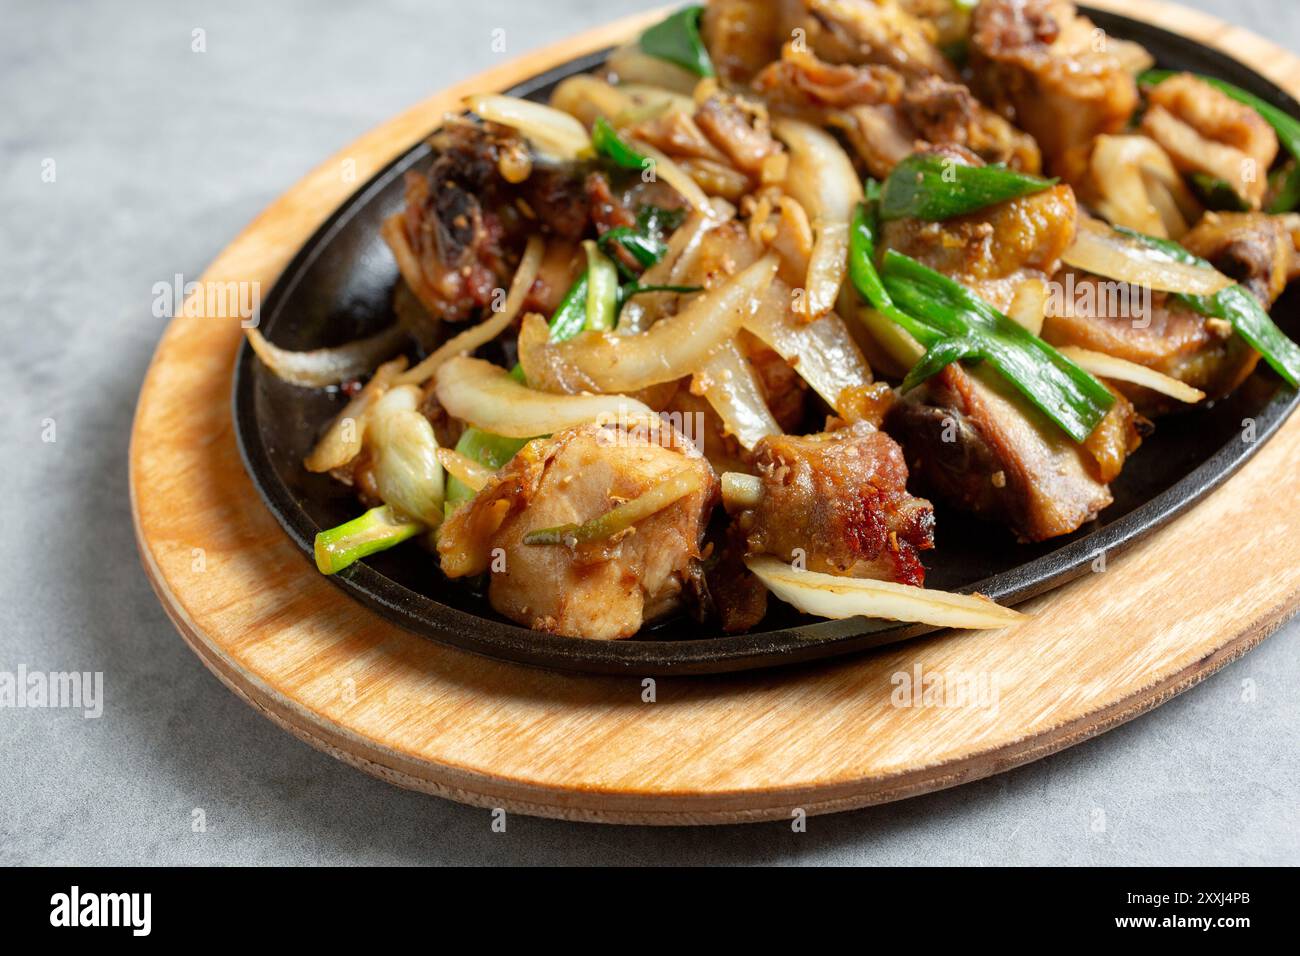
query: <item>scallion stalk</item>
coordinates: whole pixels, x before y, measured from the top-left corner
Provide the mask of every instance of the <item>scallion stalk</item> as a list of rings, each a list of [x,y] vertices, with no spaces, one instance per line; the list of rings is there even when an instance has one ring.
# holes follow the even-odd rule
[[[426,530],[424,523],[407,518],[386,504],[372,509],[355,519],[317,534],[314,545],[315,562],[320,572],[327,575],[337,573],[364,557],[392,547]]]
[[[929,221],[940,221],[971,213],[999,203],[1040,192],[1054,186],[1057,181],[1021,173],[1000,165],[976,166],[961,163],[950,157],[929,153],[917,153],[898,163],[884,182],[880,200],[880,216],[887,221],[904,218],[916,218]]]

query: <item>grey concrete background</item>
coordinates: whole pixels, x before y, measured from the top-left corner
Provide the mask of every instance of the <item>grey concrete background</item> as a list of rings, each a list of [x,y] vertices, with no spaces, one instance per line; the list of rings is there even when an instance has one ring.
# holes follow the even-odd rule
[[[0,319],[4,331],[0,370],[9,390],[0,424],[5,485],[0,511],[7,560],[0,581],[0,669],[104,671],[106,708],[100,720],[61,710],[0,710],[0,863],[472,863],[1231,864],[1300,862],[1299,625],[1293,623],[1243,660],[1148,716],[1058,756],[983,782],[885,807],[811,820],[804,835],[783,824],[705,829],[607,828],[512,817],[506,834],[491,833],[488,813],[388,787],[301,744],[236,700],[190,654],[157,605],[138,563],[127,502],[126,446],[137,389],[164,322],[150,316],[151,286],[179,272],[193,278],[250,218],[324,157],[429,92],[493,64],[490,29],[505,27],[509,56],[560,38],[583,25],[653,5],[643,0],[520,2],[222,2],[72,3],[5,0],[0,41]],[[1299,50],[1300,9],[1288,0],[1188,0]],[[193,29],[206,30],[206,53],[191,52]],[[45,419],[55,420],[57,442],[41,442]],[[42,182],[44,160],[55,160],[56,182]],[[191,829],[195,809],[204,810],[206,833]]]

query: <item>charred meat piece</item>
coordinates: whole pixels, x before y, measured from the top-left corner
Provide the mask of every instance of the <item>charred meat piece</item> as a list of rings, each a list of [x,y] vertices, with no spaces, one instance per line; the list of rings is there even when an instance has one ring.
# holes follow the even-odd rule
[[[441,529],[438,546],[444,573],[451,577],[491,573],[488,596],[494,609],[519,624],[557,634],[598,639],[630,638],[646,623],[678,607],[692,563],[699,559],[703,529],[717,496],[717,483],[707,462],[686,439],[664,427],[649,434],[587,424],[530,443],[469,502],[450,516]],[[699,473],[700,488],[611,538],[573,545],[526,545],[523,540],[530,531],[591,520],[644,493],[685,468]]]
[[[933,547],[933,510],[929,502],[909,495],[906,489],[908,471],[900,448],[888,435],[863,422],[832,432],[805,436],[768,436],[755,447],[755,468],[763,486],[758,503],[735,516],[750,555],[769,554],[790,562],[802,557],[808,570],[922,586],[925,572],[918,553]]]
[[[490,302],[494,290],[508,285],[525,232],[535,231],[572,240],[581,237],[589,223],[589,204],[583,179],[577,169],[533,164],[526,142],[515,132],[495,124],[454,120],[438,131],[429,141],[436,155],[427,175],[407,174],[405,211],[385,223],[384,234],[408,285],[432,316],[455,323],[477,316]]]
[[[1121,397],[1084,446],[1075,443],[994,373],[953,365],[911,392],[890,411],[885,427],[901,442],[920,489],[960,509],[1006,524],[1023,541],[1040,541],[1073,532],[1113,502],[1107,485],[1140,441],[1133,407]]]
[[[1170,78],[1151,89],[1148,95],[1148,108],[1142,119],[1142,130],[1165,150],[1179,170],[1189,173],[1201,172],[1226,183],[1254,209],[1259,209],[1268,186],[1267,173],[1277,156],[1279,145],[1275,131],[1255,110],[1234,100],[1225,93],[1191,74],[1182,74]]]
[[[1048,170],[1074,183],[1086,173],[1088,151],[1095,135],[1117,133],[1126,126],[1138,103],[1138,90],[1126,59],[1116,54],[1116,41],[1097,42],[1102,34],[1091,21],[1079,15],[1073,3],[1063,0],[983,0],[974,13],[971,30],[971,65],[978,95],[1035,139],[1042,150]]]
[[[935,75],[955,81],[957,73],[935,45],[937,34],[934,25],[913,16],[896,0],[778,0],[781,12],[781,33],[784,39],[801,35],[815,56],[830,63],[859,65],[878,64],[892,67],[909,79]]]

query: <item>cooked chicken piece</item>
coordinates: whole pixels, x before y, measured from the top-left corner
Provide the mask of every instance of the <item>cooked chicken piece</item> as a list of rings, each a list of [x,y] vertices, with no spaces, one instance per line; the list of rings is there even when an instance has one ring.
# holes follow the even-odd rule
[[[887,428],[902,444],[919,489],[965,511],[1006,524],[1023,541],[1040,541],[1075,531],[1113,501],[1107,485],[1140,442],[1134,409],[1122,395],[1086,443],[1079,446],[1029,403],[1011,385],[991,370],[953,364],[905,396],[886,418]]]
[[[1210,262],[1220,271],[1244,285],[1268,309],[1281,296],[1288,283],[1300,276],[1300,214],[1270,215],[1259,213],[1211,213],[1206,214],[1199,224],[1183,237],[1182,244],[1191,252]]]
[[[677,607],[692,563],[699,559],[703,528],[717,498],[717,483],[707,462],[689,441],[665,426],[650,435],[588,424],[531,442],[469,502],[451,515],[443,525],[437,543],[444,573],[451,577],[491,573],[488,598],[496,611],[525,626],[563,635],[601,639],[629,638],[650,621]],[[635,499],[682,470],[695,470],[700,479],[699,488],[613,537],[583,544],[529,545],[522,541],[530,531],[583,522],[602,516],[621,502]]]
[[[896,0],[779,0],[782,40],[799,37],[817,57],[828,62],[859,65],[878,64],[892,67],[910,79],[934,75],[956,80],[956,71],[934,44],[937,34],[934,26],[913,16]]]
[[[1004,163],[1026,172],[1038,172],[1041,164],[1038,148],[1031,138],[979,103],[967,87],[938,76],[927,76],[908,82],[890,67],[832,65],[787,43],[780,60],[769,64],[754,81],[755,87],[775,108],[817,123],[840,127],[871,174],[883,178],[902,158],[928,146],[953,144],[965,147],[987,162]]]
[[[970,62],[979,95],[1019,127],[1032,135],[1042,150],[1048,170],[1070,182],[1078,182],[1086,171],[1088,151],[1094,136],[1121,132],[1138,104],[1138,91],[1125,59],[1116,55],[1112,41],[1067,0],[983,0],[973,15]]]
[[[730,86],[742,86],[748,83],[759,70],[777,57],[783,40],[779,8],[772,0],[709,0],[702,18],[702,34],[714,65],[721,79]]]
[[[925,571],[917,553],[933,547],[933,509],[929,502],[909,495],[906,489],[908,472],[901,449],[888,435],[861,421],[833,432],[803,436],[786,435],[763,438],[755,449],[755,467],[763,485],[759,503],[740,512],[735,519],[751,555],[770,554],[787,561],[801,560],[806,570],[922,585]]]
[[[1056,273],[1061,257],[1074,241],[1078,211],[1074,195],[1069,186],[1059,185],[1042,192],[1000,204],[968,215],[937,223],[905,218],[884,224],[883,244],[963,283],[987,301],[1005,311],[1023,282],[1032,278],[1044,280]]]
[[[1267,173],[1277,156],[1279,145],[1275,131],[1256,111],[1193,75],[1183,74],[1170,78],[1151,89],[1148,95],[1149,106],[1142,120],[1142,130],[1164,148],[1177,168],[1188,173],[1201,172],[1226,183],[1254,209],[1259,209],[1268,186]]]
[[[1221,398],[1237,388],[1256,366],[1260,356],[1223,321],[1204,317],[1173,296],[1149,293],[1084,274],[1068,272],[1056,277],[1064,294],[1052,304],[1043,327],[1043,337],[1054,345],[1073,345],[1105,353],[1149,367],[1204,391],[1209,399]],[[1210,213],[1182,239],[1187,248],[1243,284],[1267,309],[1300,272],[1295,235],[1300,231],[1300,215],[1270,216],[1257,213],[1237,214]],[[1121,383],[1117,384],[1147,418],[1187,409],[1187,405],[1139,387]]]
[[[698,107],[695,118],[699,127],[718,149],[722,151],[733,166],[756,179],[761,179],[766,166],[785,152],[783,146],[773,137],[766,109],[758,104],[731,94],[717,92],[707,97]]]
[[[1076,346],[1114,356],[1152,368],[1205,392],[1211,398],[1221,397],[1235,388],[1252,370],[1259,357],[1223,322],[1207,319],[1172,297],[1089,275],[1067,271],[1055,277],[1062,291],[1059,301],[1051,298],[1041,337],[1055,346]],[[1151,418],[1192,407],[1138,385],[1115,383],[1144,417]]]

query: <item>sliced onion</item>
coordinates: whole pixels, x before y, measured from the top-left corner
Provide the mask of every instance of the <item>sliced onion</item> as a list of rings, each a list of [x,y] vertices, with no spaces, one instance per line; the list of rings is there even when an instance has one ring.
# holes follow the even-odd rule
[[[442,366],[435,386],[437,399],[449,414],[487,432],[509,438],[532,438],[590,422],[615,423],[659,422],[658,416],[640,401],[623,395],[560,395],[533,390],[520,383],[504,370],[488,362],[467,357],[454,357]]]
[[[455,355],[468,354],[495,338],[511,324],[520,310],[536,278],[543,257],[545,244],[539,236],[531,236],[528,241],[523,255],[514,276],[502,310],[477,325],[458,334],[447,341],[413,368],[399,377],[394,384],[421,384],[433,375],[442,364]]]
[[[1163,149],[1148,137],[1138,135],[1104,136],[1096,137],[1090,162],[1094,187],[1102,194],[1095,207],[1109,222],[1161,238],[1180,238],[1187,230],[1189,221],[1199,217],[1199,206]]]
[[[613,50],[604,64],[618,84],[647,84],[687,95],[692,94],[700,78],[684,68],[665,60],[645,54],[635,41]]]
[[[1232,280],[1212,268],[1186,264],[1119,232],[1094,219],[1084,217],[1080,219],[1075,242],[1061,258],[1067,265],[1096,275],[1161,291],[1197,295],[1212,295],[1233,284]]]
[[[551,93],[550,106],[575,117],[587,127],[592,126],[597,118],[603,117],[617,125],[616,119],[632,109],[635,104],[631,97],[606,81],[589,74],[578,74],[562,80]]]
[[[407,359],[402,355],[378,368],[370,380],[357,395],[353,397],[335,419],[304,462],[305,469],[315,473],[322,473],[346,466],[362,449],[369,412],[407,365]]]
[[[754,507],[761,501],[763,494],[762,481],[758,476],[735,472],[725,472],[721,477],[721,492],[724,505],[728,511],[738,511]]]
[[[1043,326],[1048,300],[1048,292],[1045,282],[1036,278],[1031,278],[1024,281],[1017,287],[1007,313],[1009,317],[1035,335],[1040,335]]]
[[[518,98],[492,94],[470,96],[466,100],[466,107],[484,119],[514,128],[522,134],[541,152],[552,158],[564,161],[573,161],[590,150],[590,139],[587,131],[575,117],[552,107]]]
[[[782,118],[773,121],[773,132],[789,148],[790,158],[785,181],[785,192],[798,201],[812,221],[849,223],[856,205],[863,199],[862,187],[851,161],[837,140],[824,130],[798,120]]]
[[[840,411],[839,398],[844,389],[871,384],[872,376],[860,350],[843,320],[834,311],[812,322],[800,322],[790,308],[790,289],[777,279],[771,283],[758,308],[745,319],[745,328],[782,356],[807,383],[833,407]]]
[[[1139,385],[1182,402],[1194,404],[1206,399],[1205,393],[1185,383],[1143,365],[1107,354],[1072,346],[1061,346],[1058,351],[1088,372],[1097,377]]]
[[[421,400],[420,390],[413,385],[392,387],[377,402],[371,414],[367,432],[367,445],[372,449],[376,485],[382,501],[408,516],[422,521],[432,528],[437,527],[443,519],[444,473],[437,456],[438,446],[430,421],[417,410]]]
[[[965,595],[932,590],[880,580],[843,577],[805,570],[797,571],[788,564],[773,557],[746,557],[745,564],[777,597],[803,612],[822,617],[840,619],[860,616],[962,629],[995,629],[1015,624],[1024,619],[1025,615],[978,595]]]
[[[658,149],[640,140],[630,140],[631,147],[654,162],[654,176],[676,190],[691,207],[703,215],[712,218],[713,214],[713,207],[704,191],[688,172]]]
[[[808,319],[819,319],[833,309],[847,273],[848,263],[849,221],[831,221],[821,220],[815,226],[815,240],[807,271],[805,303],[805,314]]]
[[[751,450],[760,439],[768,435],[780,435],[782,431],[767,405],[752,367],[733,340],[718,347],[696,373],[693,380],[693,389],[701,392],[720,417],[728,433],[732,434],[746,450]]]
[[[588,331],[562,342],[552,342],[543,334],[544,324],[540,317],[526,316],[519,340],[520,361],[528,381],[565,392],[592,390],[608,393],[629,392],[688,376],[699,370],[717,347],[734,336],[754,312],[773,279],[778,264],[775,256],[769,254],[738,274],[697,297],[678,314],[660,320],[644,332],[633,335]]]
[[[481,490],[494,475],[494,471],[453,449],[440,447],[437,452],[438,459],[446,471],[474,492]]]
[[[393,325],[377,334],[336,347],[304,351],[286,350],[272,344],[255,328],[246,328],[246,335],[253,350],[267,367],[280,379],[294,385],[319,388],[334,385],[357,378],[369,372],[400,348],[408,335],[400,325]]]

